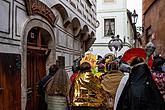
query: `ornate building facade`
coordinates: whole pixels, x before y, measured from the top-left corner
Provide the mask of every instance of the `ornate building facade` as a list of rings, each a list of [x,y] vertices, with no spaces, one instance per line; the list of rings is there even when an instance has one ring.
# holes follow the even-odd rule
[[[71,68],[73,60],[80,56],[89,49],[95,40],[96,26],[96,0],[1,0],[0,3],[0,110],[2,109],[9,110],[13,109],[22,110],[37,110],[37,106],[38,100],[37,95],[38,82],[41,78],[47,74],[47,71],[50,65],[54,63],[58,63],[62,67],[66,69],[69,75],[72,75]]]

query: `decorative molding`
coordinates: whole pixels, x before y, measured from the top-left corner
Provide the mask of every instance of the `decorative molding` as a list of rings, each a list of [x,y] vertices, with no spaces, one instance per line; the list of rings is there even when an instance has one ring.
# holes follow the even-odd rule
[[[107,10],[103,9],[97,11],[97,13],[110,13],[123,12],[127,12],[127,9],[123,8],[121,9],[111,9]],[[95,12],[95,14],[96,14],[96,13]]]
[[[84,4],[82,2],[80,3],[83,8],[84,8]]]
[[[12,37],[13,40],[14,36],[14,18],[10,19],[12,20],[12,27],[11,25],[12,29],[11,31]],[[13,1],[12,4],[12,17],[16,16],[14,14],[14,2],[16,1]]]
[[[88,26],[93,30],[96,30],[90,22],[89,24],[87,20],[84,20],[87,18],[84,19],[82,18],[84,16],[86,17],[86,15],[84,15],[84,14],[83,12],[83,16],[81,17],[78,13],[77,13],[70,8],[72,7],[70,7],[63,2],[63,0],[60,0],[60,2],[64,5],[70,10],[72,10],[72,12],[81,20],[85,23],[89,25]],[[96,16],[96,13],[95,14]]]
[[[82,15],[82,12],[78,5],[77,4],[77,9],[80,14]]]
[[[40,15],[46,19],[53,27],[54,25],[54,23],[56,19],[55,15],[53,13],[49,7],[40,1],[38,0],[25,0],[26,2],[26,4],[28,15],[32,15],[36,14]]]
[[[2,37],[0,35],[0,41],[2,44],[15,45],[20,46],[20,41],[18,40],[14,40],[16,39]]]
[[[19,41],[21,40],[15,39],[14,39],[6,37],[0,35],[0,38],[6,39],[14,41]]]
[[[58,30],[61,31],[71,37],[74,38],[74,35],[65,30],[60,26],[57,24],[56,27],[58,27]]]
[[[56,47],[56,52],[67,53],[67,54],[71,54],[76,50],[72,49],[71,49],[58,45]]]
[[[76,10],[76,6],[74,2],[70,1],[70,3]]]
[[[18,31],[17,26],[17,13],[18,9],[22,10],[23,12],[24,10],[26,14],[26,10],[18,6],[16,6],[15,11],[15,16],[16,14],[15,19],[15,34],[17,37],[21,37],[21,35],[19,35],[17,29]]]
[[[15,0],[15,2],[25,7],[25,5],[23,1],[23,0],[22,1],[22,2],[19,0]]]
[[[64,19],[64,25],[62,25],[66,28],[71,22],[70,19],[66,19],[65,21]]]
[[[0,41],[0,44],[3,44],[16,46],[21,46],[18,44],[14,44],[3,42]]]
[[[6,31],[0,30],[1,33],[10,34],[10,17],[11,19],[10,15],[11,11],[10,12],[11,3],[10,2],[6,0],[1,0],[9,4],[9,7],[8,18],[9,16],[8,21],[8,31]]]

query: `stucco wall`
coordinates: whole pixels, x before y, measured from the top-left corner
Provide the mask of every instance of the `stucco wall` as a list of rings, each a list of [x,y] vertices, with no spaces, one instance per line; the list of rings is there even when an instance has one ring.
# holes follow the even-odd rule
[[[165,34],[164,32],[165,18],[164,20],[165,16],[165,9],[164,5],[165,7],[165,2],[162,0],[157,0],[148,10],[148,11],[144,13],[143,18],[144,34],[143,32],[144,40],[143,45],[147,44],[146,43],[146,33],[147,35],[146,30],[147,28],[151,27],[151,32],[154,33],[155,33],[155,39],[154,41],[156,45],[157,51],[159,53],[163,56],[165,57],[165,48],[162,47],[165,47],[165,36],[164,38]],[[145,3],[144,1],[143,3]]]
[[[120,39],[123,41],[125,35],[125,39],[128,43],[131,38],[129,37],[133,37],[132,34],[132,32],[130,32],[130,28],[127,27],[131,27],[131,25],[127,16],[126,0],[114,0],[114,2],[104,2],[104,0],[99,0],[97,3],[97,20],[98,20],[100,24],[98,28],[96,30],[96,40],[92,47],[91,48],[93,53],[98,54],[102,56],[106,55],[105,54],[110,52],[110,50],[108,48],[108,44],[111,39],[111,37],[109,36],[104,36],[104,19],[109,19],[114,18],[115,20],[115,36],[118,35],[120,35]],[[125,47],[119,52],[118,51],[118,55],[121,55],[129,48]],[[112,53],[114,53],[113,51]]]

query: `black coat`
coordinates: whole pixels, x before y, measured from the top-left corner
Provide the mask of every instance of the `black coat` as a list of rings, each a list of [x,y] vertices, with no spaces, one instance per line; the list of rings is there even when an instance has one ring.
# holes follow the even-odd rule
[[[50,73],[50,74],[44,77],[39,81],[39,85],[38,89],[39,99],[38,110],[47,110],[47,103],[45,101],[45,88],[46,84],[53,75],[53,74]]]
[[[151,73],[147,65],[148,64],[142,63],[133,67],[130,74],[129,78],[124,88],[120,97],[117,105],[117,109],[115,110],[165,110],[165,104],[161,95],[156,85],[152,79]]]

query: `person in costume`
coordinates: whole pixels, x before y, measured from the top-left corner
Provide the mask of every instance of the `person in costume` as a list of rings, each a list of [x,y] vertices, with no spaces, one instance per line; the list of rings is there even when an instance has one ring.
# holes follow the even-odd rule
[[[48,105],[48,109],[46,110],[66,110],[68,109],[69,91],[69,77],[65,69],[61,68],[59,69],[58,69],[56,73],[53,76],[51,81],[47,84],[45,92],[46,93],[46,97]]]
[[[91,70],[93,74],[96,74],[97,73],[96,66],[96,61],[97,63],[96,59],[96,55],[94,55],[90,52],[86,54],[85,55],[81,60],[80,63],[81,64],[84,62],[88,62],[91,66]]]
[[[152,65],[152,60],[153,60],[152,55],[154,52],[156,48],[156,46],[153,43],[152,41],[149,42],[146,44],[146,46],[145,46],[145,54],[146,54],[146,58],[145,59],[147,63],[148,63],[150,70]],[[151,60],[152,59],[152,60]]]
[[[161,93],[165,103],[165,71],[163,71],[165,67],[165,59],[162,57],[158,55],[156,56],[154,56],[154,58],[152,68],[152,75],[155,82],[160,92]]]
[[[101,77],[105,72],[105,68],[106,70],[105,65],[105,60],[100,56],[98,56],[97,63],[96,62],[97,67],[96,65],[97,69],[97,73],[94,75],[97,76],[101,81]]]
[[[116,107],[118,103],[118,101],[123,90],[123,89],[125,86],[129,77],[129,73],[130,73],[132,66],[131,68],[130,64],[132,60],[129,60],[135,58],[137,55],[137,57],[141,57],[142,59],[146,59],[145,61],[148,65],[149,68],[151,68],[152,62],[152,58],[151,56],[155,49],[155,47],[153,43],[151,42],[149,42],[145,47],[145,49],[139,48],[132,48],[126,51],[122,57],[121,56],[121,61],[120,70],[124,73],[124,77],[122,78],[117,91],[115,99],[114,110],[116,110]]]
[[[38,106],[39,110],[47,110],[47,104],[45,100],[45,93],[47,84],[50,82],[53,76],[57,71],[59,68],[56,64],[54,64],[50,66],[49,70],[49,74],[44,77],[40,80],[38,85],[39,85],[38,89],[39,97],[39,105]]]
[[[143,57],[135,56],[132,59],[131,57],[130,65],[132,68],[130,73],[129,78],[123,90],[118,102],[116,110],[165,110],[165,106],[163,100],[163,99],[157,88],[157,87],[152,78],[150,70]]]
[[[110,64],[115,58],[114,54],[108,53],[104,56],[104,62],[106,70],[105,69],[106,72],[110,70]]]
[[[94,75],[97,76],[101,81],[101,77],[104,73],[105,75],[105,66],[101,61],[98,65],[98,72]]]
[[[99,79],[96,77],[94,75],[91,70],[91,65],[87,62],[82,62],[82,64],[80,66],[80,70],[77,77],[76,77],[70,90],[70,96],[71,106],[72,110],[96,110],[101,107],[101,108],[105,106],[106,104],[106,97],[101,86]]]
[[[116,95],[115,96],[114,109],[112,110],[116,110],[116,107],[120,96],[123,90],[123,88],[124,88],[127,81],[129,77],[130,69],[131,71],[131,66],[126,62],[124,62],[120,61],[121,65],[120,63],[119,69],[124,75],[121,80],[117,89]]]
[[[72,71],[73,71],[72,77],[71,75],[70,79],[71,83],[72,83],[74,79],[78,76],[78,72],[80,69],[80,62],[82,58],[80,57],[76,59],[73,61]]]
[[[107,69],[106,67],[107,72],[106,73],[102,75],[102,78],[101,85],[103,88],[109,95],[108,100],[109,98],[108,103],[109,104],[108,107],[109,107],[108,110],[113,110],[115,97],[118,86],[122,77],[123,77],[123,73],[118,69],[119,63],[116,59],[115,61],[109,62],[107,62],[107,67],[106,65]]]

